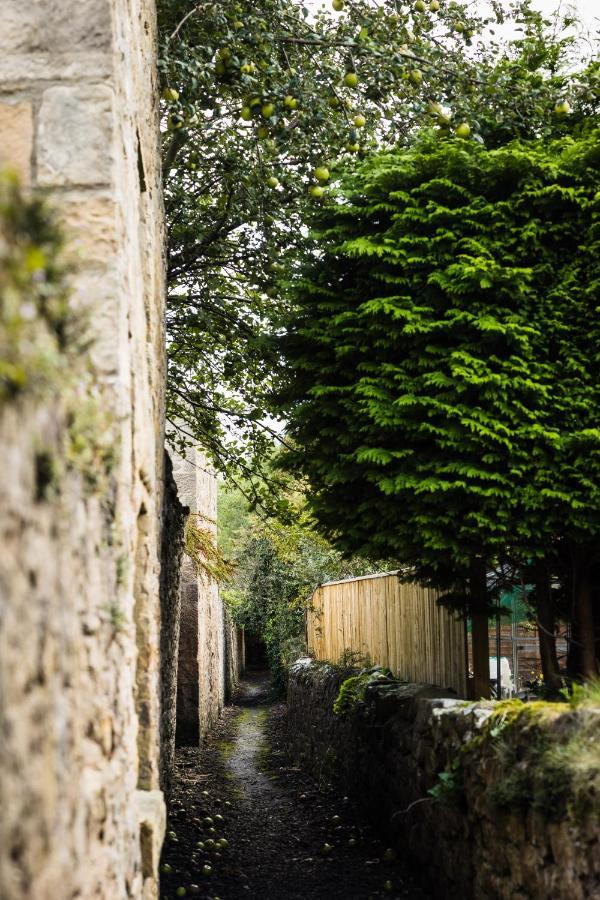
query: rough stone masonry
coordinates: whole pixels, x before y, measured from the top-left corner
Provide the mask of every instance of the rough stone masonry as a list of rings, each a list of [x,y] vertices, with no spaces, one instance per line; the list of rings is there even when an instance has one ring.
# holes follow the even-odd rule
[[[164,258],[156,71],[156,17],[153,0],[3,0],[0,33],[0,165],[11,165],[25,185],[48,197],[63,222],[72,274],[72,303],[89,322],[75,383],[58,384],[44,397],[26,394],[0,406],[0,541],[0,895],[3,900],[40,900],[149,898],[157,896],[157,864],[164,826],[164,806],[160,785],[159,630],[160,523],[163,516]]]
[[[600,846],[599,763],[600,709],[593,705],[571,708],[567,703],[465,702],[432,685],[401,683],[382,676],[367,688],[363,699],[344,714],[335,715],[333,706],[344,680],[358,673],[305,659],[293,666],[288,685],[288,734],[292,757],[325,782],[333,782],[355,797],[403,858],[412,858],[432,897],[449,900],[582,900],[600,896]]]
[[[222,709],[225,695],[225,612],[217,584],[206,573],[197,571],[190,557],[183,561],[181,592],[181,627],[178,660],[177,691],[177,723],[176,738],[179,745],[199,745],[205,732],[217,719]],[[189,508],[194,524],[216,536],[217,486],[216,477],[200,450],[191,447],[185,459],[175,454],[174,463],[174,475],[180,498]]]
[[[181,575],[181,623],[178,653],[176,737],[179,746],[199,746],[203,738],[218,718],[244,667],[244,633],[235,626],[219,593],[219,585],[204,571],[198,571],[190,556],[183,560]],[[217,480],[216,475],[200,448],[189,448],[185,458],[174,452],[174,475],[179,497],[189,510],[192,524],[216,537],[217,503]]]

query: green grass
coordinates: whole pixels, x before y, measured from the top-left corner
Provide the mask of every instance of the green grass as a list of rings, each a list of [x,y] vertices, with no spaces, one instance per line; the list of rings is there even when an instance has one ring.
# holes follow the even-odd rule
[[[600,708],[600,678],[595,678],[583,684],[572,683],[570,688],[565,688],[561,693],[573,710],[583,707]]]

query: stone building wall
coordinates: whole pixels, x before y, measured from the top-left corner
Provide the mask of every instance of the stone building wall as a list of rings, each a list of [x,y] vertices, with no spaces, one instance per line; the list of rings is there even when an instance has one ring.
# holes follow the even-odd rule
[[[364,700],[345,715],[335,715],[332,708],[344,680],[353,673],[303,659],[293,667],[288,684],[288,737],[293,758],[325,782],[337,782],[343,791],[354,796],[403,858],[412,857],[430,896],[451,900],[583,900],[600,895],[600,709],[592,705],[574,709],[565,703],[464,702],[432,686],[385,681],[368,688]]]
[[[229,701],[245,669],[245,635],[244,630],[235,624],[226,606],[224,610],[225,620],[225,701]]]
[[[177,723],[176,740],[179,745],[198,745],[206,732],[219,716],[225,700],[225,676],[226,658],[224,609],[217,584],[202,572],[198,572],[189,556],[184,556],[182,568],[181,603],[181,617],[177,687]],[[217,481],[214,473],[199,450],[190,449],[185,459],[176,455],[174,459],[174,473],[180,499],[189,509],[198,527],[210,530],[216,535],[217,497]]]
[[[181,576],[184,546],[184,528],[189,509],[181,504],[173,475],[171,457],[166,453],[164,514],[162,532],[160,595],[161,615],[161,750],[160,783],[166,798],[170,795],[171,779],[174,765],[177,699],[177,679],[181,610]]]
[[[0,401],[0,451],[4,475],[0,484],[0,896],[5,900],[56,900],[69,897],[117,899],[157,897],[156,869],[164,824],[164,806],[159,782],[160,752],[159,590],[160,528],[163,515],[164,263],[156,72],[156,29],[154,0],[4,0],[0,33],[0,165],[9,165],[57,210],[67,236],[66,254],[73,268],[71,306],[81,316],[71,345],[28,374],[14,396]],[[60,374],[42,383],[46,365]],[[24,302],[28,320],[36,315]],[[32,349],[24,340],[23,359]]]

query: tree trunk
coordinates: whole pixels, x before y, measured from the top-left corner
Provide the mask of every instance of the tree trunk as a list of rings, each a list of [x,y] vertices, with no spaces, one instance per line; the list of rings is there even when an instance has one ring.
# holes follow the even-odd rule
[[[476,558],[471,562],[470,583],[470,601],[472,625],[472,640],[474,683],[474,699],[490,699],[489,655],[489,632],[487,603],[488,599],[487,592],[486,564],[484,559]]]
[[[580,643],[580,675],[586,680],[596,677],[599,673],[596,649],[596,640],[593,601],[593,587],[590,564],[585,562],[580,566],[576,577],[573,601],[573,619],[577,626],[574,630]]]
[[[556,651],[554,605],[551,591],[550,572],[542,559],[535,564],[533,573],[535,590],[535,596],[538,625],[538,637],[543,676],[546,687],[554,693],[558,692],[561,686],[561,679]]]

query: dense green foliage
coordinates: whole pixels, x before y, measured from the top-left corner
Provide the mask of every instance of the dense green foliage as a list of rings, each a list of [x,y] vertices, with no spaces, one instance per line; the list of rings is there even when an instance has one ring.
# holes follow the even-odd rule
[[[579,640],[595,642],[589,611],[579,606],[600,555],[600,433],[597,428],[600,375],[598,319],[600,143],[597,130],[576,139],[520,141],[490,150],[471,142],[427,136],[413,148],[373,157],[346,181],[337,203],[317,217],[314,252],[306,255],[303,269],[290,281],[294,305],[280,347],[290,368],[281,395],[297,451],[288,454],[288,462],[311,482],[310,504],[325,533],[347,552],[398,556],[431,582],[463,593],[475,558],[504,575],[534,558],[550,558],[574,598],[571,612]]]
[[[585,46],[573,46],[573,29],[562,30],[562,23],[545,23],[527,0],[482,4],[480,16],[473,6],[454,2],[398,4],[395,0],[351,0],[340,13],[298,0],[228,0],[196,4],[193,0],[160,0],[161,76],[164,93],[164,137],[166,200],[169,225],[169,418],[181,441],[200,440],[221,470],[244,476],[250,492],[272,449],[266,398],[278,361],[261,338],[270,328],[271,317],[285,304],[277,280],[305,242],[303,223],[307,209],[327,202],[327,169],[332,179],[355,158],[384,142],[407,143],[418,128],[427,123],[449,132],[466,121],[474,140],[497,144],[517,135],[557,134],[586,114],[593,99],[598,76],[566,77],[570,58],[585,55]],[[562,117],[553,113],[556,102],[568,97],[573,112]],[[518,36],[508,45],[502,35],[514,27]]]
[[[298,257],[313,252],[304,224],[313,209],[335,207],[336,196],[329,186],[357,159],[386,144],[410,148],[421,129],[464,137],[463,150],[476,160],[467,170],[477,179],[476,150],[500,148],[514,140],[548,142],[580,131],[597,110],[600,87],[594,44],[575,38],[579,27],[568,14],[549,23],[524,0],[470,4],[351,0],[338,11],[297,0],[227,0],[223,3],[159,0],[166,198],[169,227],[169,417],[175,442],[201,441],[220,470],[239,483],[251,501],[266,503],[260,484],[274,481],[268,460],[281,433],[268,399],[282,360],[269,336],[289,312],[290,298],[282,288]],[[457,277],[464,305],[447,333],[482,370],[471,369],[456,411],[456,433],[451,436],[446,471],[439,477],[446,450],[441,439],[444,398],[436,411],[417,390],[413,416],[426,409],[440,454],[436,476],[415,465],[398,479],[399,458],[385,464],[389,497],[398,491],[407,507],[402,542],[421,573],[462,597],[475,558],[482,582],[486,558],[496,565],[498,593],[528,551],[551,580],[559,562],[567,561],[561,582],[565,598],[594,562],[588,539],[593,525],[581,510],[589,509],[581,447],[591,447],[593,427],[572,430],[569,376],[560,400],[564,441],[556,441],[540,410],[548,407],[548,379],[556,359],[528,370],[541,328],[511,307],[511,279],[533,310],[526,261],[515,266],[477,251],[478,231],[462,234],[476,263],[469,274],[460,261],[437,291],[450,293]],[[526,493],[520,487],[532,460],[530,449],[544,457],[537,475],[563,464],[564,484],[528,480]],[[567,209],[566,228],[573,210],[566,192],[555,196],[549,191],[537,200],[535,219]],[[388,555],[386,540],[372,537],[395,527],[395,519],[376,516],[365,526],[374,556]],[[386,447],[366,442],[368,458],[352,461],[359,469],[380,467],[375,455]],[[572,565],[574,543],[555,530],[566,509],[579,563]],[[461,528],[439,500],[444,489],[461,511]],[[519,227],[532,255],[536,244],[523,215]],[[449,214],[448,234],[437,243],[448,257],[454,221]],[[360,484],[377,501],[383,480]],[[534,272],[551,282],[548,258]],[[460,359],[442,374],[456,383]],[[387,371],[385,390],[398,391],[395,375]],[[442,187],[430,176],[432,195],[444,200]],[[479,230],[488,227],[479,208],[473,218]],[[501,307],[486,320],[486,299],[491,308],[498,298]],[[555,334],[557,348],[566,333],[560,323]],[[467,305],[469,296],[475,301],[474,326]],[[474,462],[472,454],[477,445],[486,449]],[[561,366],[572,332],[559,352]],[[343,490],[337,500],[348,508],[348,496]],[[550,558],[535,556],[542,543]],[[477,340],[491,353],[478,355]],[[331,534],[344,530],[331,519]],[[394,414],[380,420],[391,429]],[[427,449],[431,444],[422,431],[419,437]],[[587,278],[583,270],[564,277]],[[566,369],[578,382],[577,366]],[[419,347],[430,350],[423,332]],[[551,241],[562,241],[559,226]],[[447,208],[461,205],[453,196]]]
[[[304,502],[296,496],[292,500],[296,513],[293,524],[266,523],[250,512],[244,495],[239,490],[227,490],[222,484],[219,494],[218,540],[223,552],[229,553],[235,564],[234,575],[229,586],[221,591],[231,610],[234,620],[250,634],[263,640],[275,683],[281,687],[285,678],[285,665],[304,648],[304,616],[315,587],[324,581],[377,571],[378,566],[361,559],[347,560],[312,528],[304,509]]]

